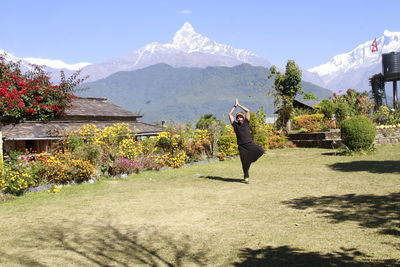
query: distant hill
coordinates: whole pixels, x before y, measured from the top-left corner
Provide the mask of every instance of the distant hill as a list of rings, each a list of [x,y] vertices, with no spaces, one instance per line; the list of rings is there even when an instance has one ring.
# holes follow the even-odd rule
[[[165,64],[157,64],[138,70],[117,72],[106,78],[82,85],[91,89],[78,94],[82,96],[99,97],[106,97],[112,102],[127,109],[144,115],[143,121],[154,122],[163,120],[184,122],[189,121],[195,121],[203,114],[212,113],[221,119],[225,119],[237,96],[242,104],[255,111],[264,105],[268,117],[273,115],[273,97],[265,94],[272,89],[273,79],[267,79],[268,69],[263,67],[257,67],[247,64],[243,64],[232,67],[211,67],[203,68],[185,67],[175,68]],[[303,82],[303,91],[314,93],[317,97],[325,98],[331,95],[331,91],[307,82]],[[265,84],[263,86],[251,84]]]

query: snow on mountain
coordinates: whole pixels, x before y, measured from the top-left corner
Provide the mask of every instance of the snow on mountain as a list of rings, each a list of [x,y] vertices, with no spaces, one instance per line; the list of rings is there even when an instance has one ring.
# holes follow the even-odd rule
[[[381,71],[382,53],[386,53],[400,51],[400,32],[392,32],[385,30],[382,36],[376,39],[378,48],[378,52],[371,52],[372,39],[358,46],[350,52],[341,54],[335,56],[328,62],[310,69],[308,71],[319,75],[324,83],[319,85],[325,86],[333,90],[352,88],[360,90],[369,90],[368,79],[371,76]]]
[[[57,70],[62,69],[70,70],[75,71],[83,68],[89,65],[91,65],[91,63],[84,62],[73,64],[69,64],[64,62],[60,60],[45,59],[39,58],[20,58],[13,55],[5,51],[0,49],[0,55],[3,55],[6,60],[16,62],[20,61],[22,66],[28,69],[32,69],[31,64],[36,65],[42,66],[46,68],[49,68]]]
[[[176,32],[170,44],[167,44],[167,46],[189,53],[197,52],[209,54],[213,54],[225,56],[235,58],[248,64],[249,57],[255,57],[256,55],[248,51],[241,49],[236,49],[232,47],[227,45],[219,44],[216,42],[195,32],[191,24],[186,22],[181,29]]]
[[[106,77],[118,71],[129,71],[138,69],[160,63],[165,63],[175,67],[197,67],[220,66],[233,66],[245,63],[257,66],[272,66],[267,60],[257,56],[249,51],[234,48],[227,45],[220,44],[196,32],[190,23],[186,22],[174,35],[170,43],[163,44],[155,42],[148,44],[137,50],[127,55],[104,62],[86,67],[82,70],[84,75],[89,75],[91,81]]]
[[[60,60],[43,59],[39,58],[23,58],[23,59],[31,64],[49,67],[55,69],[64,69],[73,70],[75,71],[83,68],[87,66],[92,64],[93,63],[84,62],[73,64],[69,64],[64,62]]]

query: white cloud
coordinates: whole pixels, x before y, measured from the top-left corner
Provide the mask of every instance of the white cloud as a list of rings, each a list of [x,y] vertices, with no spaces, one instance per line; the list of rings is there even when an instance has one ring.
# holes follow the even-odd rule
[[[192,10],[186,9],[183,10],[182,9],[180,13],[186,15],[188,15],[192,13]]]

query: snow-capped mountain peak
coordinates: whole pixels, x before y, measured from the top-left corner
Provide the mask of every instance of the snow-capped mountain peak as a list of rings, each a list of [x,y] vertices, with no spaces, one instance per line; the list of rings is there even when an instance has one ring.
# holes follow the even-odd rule
[[[171,43],[170,42],[171,46],[179,50],[189,53],[197,50],[203,46],[205,42],[206,43],[210,41],[209,39],[196,32],[190,23],[186,22],[182,27],[182,28],[177,31],[174,36]]]
[[[196,32],[192,25],[186,21],[183,26],[176,32],[170,44],[166,44],[166,46],[182,51],[186,53],[193,53],[197,52],[201,53],[217,55],[230,57],[243,62],[250,63],[250,57],[256,57],[256,55],[251,52],[241,49],[236,49],[228,45],[220,44]]]
[[[376,64],[381,62],[381,57],[382,53],[387,53],[400,50],[400,32],[390,32],[389,30],[385,30],[382,37],[376,38],[378,50],[377,52],[371,52],[371,45],[374,40],[370,40],[358,46],[350,52],[341,54],[335,56],[328,62],[319,66],[309,69],[308,71],[316,73],[322,77],[328,75],[330,76],[335,73],[340,72],[344,73],[350,70],[353,70],[361,67],[364,68],[371,65]]]
[[[150,43],[126,55],[111,59],[105,62],[97,64],[84,63],[68,64],[60,60],[52,60],[36,58],[14,58],[20,61],[29,68],[29,64],[45,65],[53,71],[56,69],[64,69],[75,70],[83,68],[82,75],[90,75],[89,81],[93,81],[102,78],[119,71],[129,71],[144,68],[148,66],[160,63],[168,64],[174,67],[197,67],[220,66],[234,66],[243,63],[253,64],[251,65],[268,67],[272,65],[265,59],[257,56],[249,51],[241,49],[236,49],[231,46],[218,43],[196,32],[192,25],[187,21],[173,36],[171,42],[163,44],[156,42]]]

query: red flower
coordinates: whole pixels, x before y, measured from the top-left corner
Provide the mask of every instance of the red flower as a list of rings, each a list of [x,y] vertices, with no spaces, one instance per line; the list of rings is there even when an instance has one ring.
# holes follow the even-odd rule
[[[29,108],[27,112],[27,113],[31,115],[36,114],[36,110],[32,108]]]

